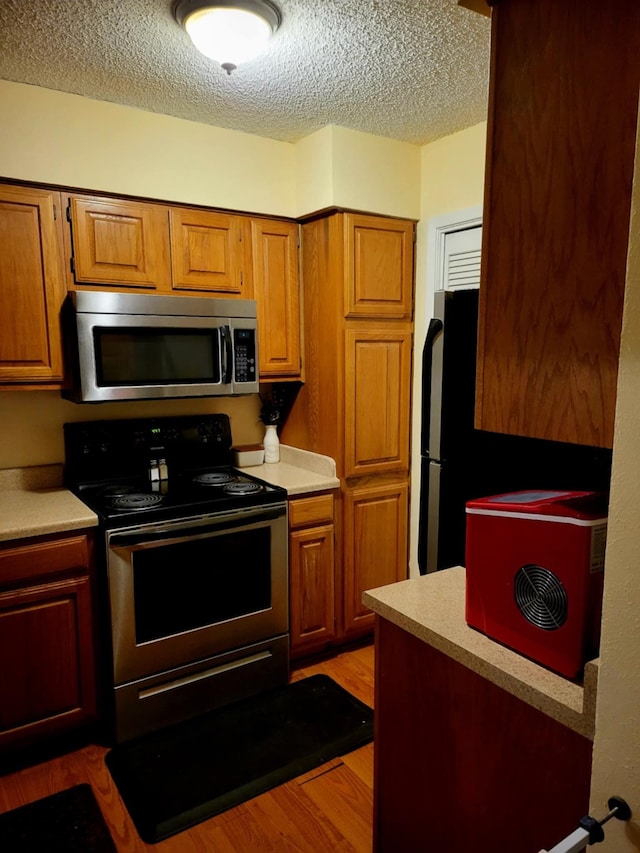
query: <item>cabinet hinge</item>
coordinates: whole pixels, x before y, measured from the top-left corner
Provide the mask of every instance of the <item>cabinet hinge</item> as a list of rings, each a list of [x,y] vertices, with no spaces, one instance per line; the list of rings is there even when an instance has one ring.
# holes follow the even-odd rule
[[[75,276],[75,267],[74,258],[72,255],[70,258],[70,270]]]
[[[53,203],[53,218],[55,222],[57,219],[57,207],[55,203]]]
[[[241,270],[240,275],[240,285],[242,288],[243,284],[243,273]]]
[[[71,207],[70,202],[67,206],[66,211],[66,218],[69,223],[73,222],[72,221],[71,212]]]

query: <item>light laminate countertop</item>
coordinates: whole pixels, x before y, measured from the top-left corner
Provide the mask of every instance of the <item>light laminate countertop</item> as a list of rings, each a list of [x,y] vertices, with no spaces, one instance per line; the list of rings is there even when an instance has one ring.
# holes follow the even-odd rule
[[[98,518],[86,505],[62,485],[63,468],[61,464],[11,469],[0,469],[0,541],[12,540],[97,526]]]
[[[456,567],[367,591],[363,595],[363,603],[377,614],[482,676],[488,680],[580,734],[592,739],[594,735],[598,668],[598,661],[587,662],[585,668],[583,684],[574,683],[523,657],[468,626],[465,620],[465,587],[466,575],[464,567]]]
[[[10,469],[0,469],[0,541],[16,540],[29,537],[81,529],[98,525],[98,517],[84,503],[63,486],[63,464],[49,465]],[[281,445],[281,462],[243,469],[248,473],[275,485],[284,487],[289,495],[294,495],[331,490],[339,487],[339,481],[335,475],[335,461],[328,457],[283,445]]]
[[[289,496],[330,490],[339,488],[340,482],[336,475],[336,467],[335,462],[332,458],[319,454],[282,444],[280,448],[280,461],[276,463],[264,463],[260,465],[242,468],[244,472],[262,479],[271,484],[285,488]]]

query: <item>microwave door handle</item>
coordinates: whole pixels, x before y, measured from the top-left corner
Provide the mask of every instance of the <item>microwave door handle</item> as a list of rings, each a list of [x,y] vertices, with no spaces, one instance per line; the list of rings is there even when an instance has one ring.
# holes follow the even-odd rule
[[[222,380],[223,384],[231,384],[233,372],[233,357],[231,335],[231,328],[227,325],[220,328],[220,334],[222,342]]]

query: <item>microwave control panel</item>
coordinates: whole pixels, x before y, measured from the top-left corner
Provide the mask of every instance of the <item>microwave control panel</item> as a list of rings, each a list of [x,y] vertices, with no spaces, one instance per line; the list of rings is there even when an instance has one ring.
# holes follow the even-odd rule
[[[256,333],[255,329],[234,329],[234,373],[236,382],[255,382],[257,375],[256,350]]]

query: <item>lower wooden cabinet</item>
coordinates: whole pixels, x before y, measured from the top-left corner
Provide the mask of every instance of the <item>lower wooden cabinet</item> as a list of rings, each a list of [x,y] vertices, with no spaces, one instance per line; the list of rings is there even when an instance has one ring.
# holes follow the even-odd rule
[[[374,746],[374,852],[379,853],[485,853],[527,853],[550,848],[575,828],[582,816],[588,814],[592,742],[395,625],[379,617],[376,626],[376,662],[375,685],[376,731]]]
[[[408,484],[407,480],[387,482],[376,478],[371,483],[344,490],[343,587],[343,628],[345,635],[372,631],[374,626],[374,614],[362,604],[362,593],[366,590],[403,580],[407,577],[408,565]]]
[[[0,549],[0,752],[6,749],[34,744],[54,735],[71,730],[94,720],[96,713],[95,661],[92,604],[92,545],[89,533],[23,540],[4,544]]]
[[[292,657],[301,656],[320,649],[336,638],[334,534],[334,499],[331,493],[290,500],[289,506],[290,632]]]

